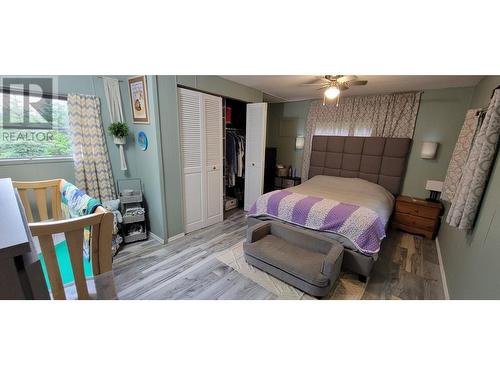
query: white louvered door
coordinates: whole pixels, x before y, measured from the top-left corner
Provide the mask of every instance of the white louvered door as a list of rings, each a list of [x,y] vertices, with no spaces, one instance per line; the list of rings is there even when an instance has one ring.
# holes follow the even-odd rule
[[[204,207],[205,201],[203,192],[205,191],[205,180],[203,174],[203,147],[204,149],[201,102],[199,93],[193,91],[180,88],[178,92],[181,151],[183,171],[184,201],[184,220],[186,233],[199,229],[203,227],[206,215]]]
[[[222,98],[205,94],[203,94],[202,98],[205,130],[205,145],[206,187],[206,211],[207,215],[206,220],[206,225],[211,225],[223,221],[223,184],[222,161],[223,148],[222,141]]]
[[[252,205],[263,192],[265,152],[267,116],[267,103],[255,103],[251,104],[247,104],[246,125],[246,138],[245,161],[245,180],[244,203],[244,210],[248,211]]]
[[[223,220],[223,186],[222,163],[222,98],[186,89],[178,88],[179,118],[183,180],[184,202],[184,214],[185,234]]]

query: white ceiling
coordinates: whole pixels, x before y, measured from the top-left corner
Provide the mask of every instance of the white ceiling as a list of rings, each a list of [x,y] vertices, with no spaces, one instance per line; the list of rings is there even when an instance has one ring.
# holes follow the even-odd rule
[[[394,92],[415,91],[455,87],[466,87],[475,86],[483,76],[443,76],[405,75],[407,76],[359,75],[359,79],[368,81],[367,86],[355,86],[341,93],[345,96],[390,93]],[[265,101],[272,102],[293,101],[318,98],[322,97],[322,90],[318,90],[319,86],[304,85],[305,82],[309,81],[318,76],[298,75],[264,76],[266,75],[250,75],[246,76],[222,76],[222,77],[240,84],[260,90],[265,93],[264,97]]]

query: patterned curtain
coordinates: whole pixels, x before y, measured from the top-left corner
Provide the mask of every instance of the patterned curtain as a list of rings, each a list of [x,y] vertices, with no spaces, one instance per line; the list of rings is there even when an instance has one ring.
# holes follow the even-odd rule
[[[105,137],[100,115],[100,106],[99,99],[94,96],[87,96],[75,94],[68,94],[68,103],[69,123],[74,155],[76,185],[90,196],[105,201],[111,200],[116,198],[114,183],[109,157],[105,141]]]
[[[323,105],[322,99],[311,103],[306,123],[302,171],[301,175],[303,180],[307,180],[308,176],[312,139],[313,135],[367,136],[396,137],[412,138],[414,131],[420,100],[420,92],[394,94],[362,96],[357,96],[341,98],[339,106],[330,104]]]
[[[472,109],[467,111],[464,123],[460,133],[450,161],[445,179],[441,196],[442,199],[451,202],[455,194],[458,185],[462,176],[463,170],[468,158],[476,132],[479,126],[481,117],[478,109]]]
[[[495,90],[493,97],[491,100],[483,122],[476,137],[473,142],[473,146],[465,166],[462,177],[457,188],[446,220],[449,225],[462,230],[467,230],[472,229],[477,213],[489,176],[491,167],[494,161],[500,132],[500,90]]]

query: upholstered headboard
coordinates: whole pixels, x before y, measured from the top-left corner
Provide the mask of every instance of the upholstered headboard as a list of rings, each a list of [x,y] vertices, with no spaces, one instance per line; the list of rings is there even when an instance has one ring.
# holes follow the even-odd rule
[[[379,184],[394,194],[399,194],[402,183],[411,142],[409,138],[358,137],[331,136],[313,136],[309,173],[309,178],[318,175],[325,175],[361,178]]]

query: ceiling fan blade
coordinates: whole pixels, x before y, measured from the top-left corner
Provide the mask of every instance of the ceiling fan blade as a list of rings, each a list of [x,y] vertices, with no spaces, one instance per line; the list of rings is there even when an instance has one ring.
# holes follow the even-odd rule
[[[339,78],[337,80],[338,83],[347,83],[353,81],[355,81],[357,78],[357,76],[353,75],[344,75],[346,76],[342,76]]]
[[[359,86],[366,85],[368,81],[366,80],[359,80],[355,81],[352,81],[347,84],[350,86]]]
[[[305,85],[310,85],[323,84],[325,83],[325,79],[322,77],[320,78],[318,77],[303,83]]]

